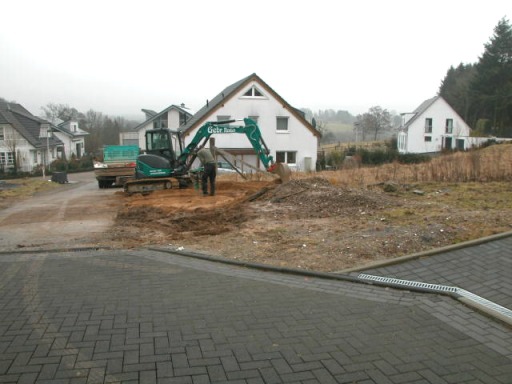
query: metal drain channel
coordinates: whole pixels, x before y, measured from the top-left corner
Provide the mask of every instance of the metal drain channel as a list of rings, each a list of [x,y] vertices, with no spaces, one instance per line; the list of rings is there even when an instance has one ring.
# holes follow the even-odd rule
[[[383,283],[422,289],[429,290],[437,292],[445,292],[456,293],[458,288],[456,287],[447,286],[435,284],[426,283],[400,279],[377,276],[365,274],[359,274],[358,277],[360,279],[373,281],[377,281]]]
[[[463,289],[457,287],[426,283],[400,279],[364,274],[359,274],[358,278],[362,280],[373,281],[394,286],[398,286],[407,287],[441,293],[445,293],[454,294],[458,299],[461,298],[466,299],[461,301],[471,304],[508,322],[512,322],[512,310],[495,303]]]

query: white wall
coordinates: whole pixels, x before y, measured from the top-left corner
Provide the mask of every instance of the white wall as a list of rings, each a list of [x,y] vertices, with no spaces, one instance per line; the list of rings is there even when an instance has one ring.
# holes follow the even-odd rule
[[[228,116],[232,119],[242,119],[247,117],[258,116],[258,123],[262,136],[275,160],[276,151],[296,151],[296,167],[291,167],[300,170],[305,170],[305,158],[310,158],[311,170],[315,170],[317,156],[318,138],[307,128],[287,109],[262,87],[256,82],[252,82],[231,98],[220,108],[207,118],[199,123],[198,127],[186,137],[184,144],[188,145],[196,133],[198,128],[208,121],[216,121],[218,116]],[[219,134],[214,136],[217,147],[226,149],[233,148],[253,148],[245,135],[241,134]],[[261,98],[247,98],[242,96],[253,84],[266,96]],[[288,117],[288,132],[276,132],[276,119],[278,117]],[[254,166],[256,163],[256,155],[250,161]],[[243,120],[232,125],[244,125]],[[245,156],[243,160],[248,161],[249,156]]]
[[[64,146],[65,155],[67,160],[70,160],[73,154],[76,156],[78,155],[76,152],[76,145],[80,143],[82,153],[81,154],[82,157],[84,155],[85,145],[85,141],[83,137],[71,137],[68,135],[57,131],[52,133],[63,142]]]
[[[398,149],[402,153],[423,153],[438,152],[442,150],[444,137],[452,137],[453,145],[455,149],[455,143],[457,139],[465,139],[465,149],[469,148],[469,143],[467,139],[469,137],[471,129],[464,121],[451,107],[444,99],[439,98],[425,111],[416,118],[408,128],[407,137],[404,139],[406,143],[406,148]],[[453,129],[452,134],[447,134],[445,130],[446,119],[453,119]],[[425,133],[425,122],[426,118],[432,118],[432,133]],[[425,141],[426,135],[432,138],[430,142]]]

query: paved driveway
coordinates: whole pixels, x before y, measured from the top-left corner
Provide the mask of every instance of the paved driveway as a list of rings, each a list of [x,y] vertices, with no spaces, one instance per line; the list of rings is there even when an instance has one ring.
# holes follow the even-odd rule
[[[101,383],[105,382],[148,383],[470,383],[510,383],[512,376],[512,333],[510,328],[480,314],[450,298],[433,294],[414,293],[347,282],[261,271],[198,260],[156,251],[83,251],[73,253],[0,255],[0,383]]]
[[[477,245],[454,250],[394,265],[373,268],[364,270],[364,273],[381,276],[452,286],[462,288],[507,308],[512,310],[512,235],[504,238],[487,242]]]

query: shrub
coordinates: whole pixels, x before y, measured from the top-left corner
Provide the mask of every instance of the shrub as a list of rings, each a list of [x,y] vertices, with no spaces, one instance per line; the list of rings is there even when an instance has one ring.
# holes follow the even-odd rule
[[[421,163],[430,162],[431,160],[431,156],[423,154],[415,154],[409,153],[411,154],[397,154],[397,161],[402,164],[417,164]]]

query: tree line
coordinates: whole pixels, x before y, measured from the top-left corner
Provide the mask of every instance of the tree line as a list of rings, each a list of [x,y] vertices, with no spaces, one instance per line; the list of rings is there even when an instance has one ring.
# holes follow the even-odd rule
[[[91,154],[95,154],[99,152],[104,145],[115,145],[119,144],[119,136],[120,132],[133,128],[138,124],[138,122],[127,120],[121,116],[113,117],[91,109],[83,113],[72,107],[66,104],[49,103],[45,106],[41,107],[45,118],[53,123],[58,119],[65,121],[74,120],[78,122],[80,128],[89,133],[85,138],[85,152]]]
[[[484,51],[477,63],[460,63],[457,67],[451,66],[442,81],[438,92],[474,130],[476,135],[492,135],[502,137],[512,137],[512,28],[507,18],[502,18],[496,26],[489,42],[484,45]]]

